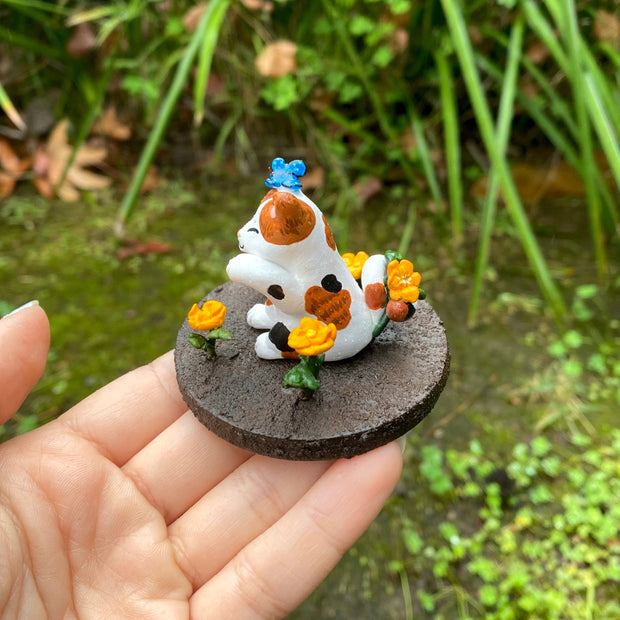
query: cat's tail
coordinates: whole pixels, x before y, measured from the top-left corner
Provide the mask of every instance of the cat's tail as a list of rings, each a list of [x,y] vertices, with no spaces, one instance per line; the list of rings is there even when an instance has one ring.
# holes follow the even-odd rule
[[[380,323],[385,315],[385,307],[387,300],[387,291],[386,287],[387,269],[388,261],[385,255],[376,254],[366,260],[362,270],[361,281],[366,303],[371,312],[372,317],[373,327]]]

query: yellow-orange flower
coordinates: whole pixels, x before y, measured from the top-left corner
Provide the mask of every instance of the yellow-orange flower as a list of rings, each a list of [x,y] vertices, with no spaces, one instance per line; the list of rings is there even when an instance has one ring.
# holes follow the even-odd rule
[[[409,260],[405,259],[400,261],[396,260],[391,261],[388,265],[387,271],[388,277],[388,287],[391,299],[396,300],[403,300],[404,302],[411,303],[415,302],[419,296],[419,290],[418,286],[421,281],[421,276],[419,272],[415,272],[413,264]]]
[[[214,300],[208,300],[203,305],[201,309],[197,304],[193,305],[188,314],[188,320],[189,326],[198,331],[205,331],[214,329],[219,327],[223,324],[226,313],[226,308],[221,302]]]
[[[308,357],[320,355],[332,347],[334,343],[337,333],[336,326],[332,323],[326,325],[320,321],[305,316],[300,323],[300,327],[292,330],[289,335],[288,340],[288,345],[300,354]]]
[[[361,274],[364,263],[368,260],[369,256],[366,252],[361,251],[356,254],[350,253],[346,253],[342,255],[342,258],[348,268],[355,279],[358,280],[361,278]]]

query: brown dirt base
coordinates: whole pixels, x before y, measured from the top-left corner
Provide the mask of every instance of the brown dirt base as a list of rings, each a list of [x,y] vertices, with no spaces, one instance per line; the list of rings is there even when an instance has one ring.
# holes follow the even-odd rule
[[[320,373],[321,388],[309,399],[299,389],[282,387],[283,377],[296,361],[266,361],[257,357],[254,350],[255,338],[260,332],[248,326],[245,319],[248,308],[264,300],[252,290],[240,284],[229,282],[213,290],[205,299],[217,299],[227,306],[227,314],[224,327],[233,333],[233,340],[216,342],[217,357],[212,359],[188,342],[189,327],[186,320],[178,333],[175,351],[175,363],[179,387],[188,406],[205,426],[230,443],[259,454],[291,460],[320,460],[353,457],[396,439],[418,424],[432,409],[445,385],[449,372],[449,349],[443,325],[431,306],[422,300],[412,320],[391,325],[361,353],[345,361],[325,364]]]

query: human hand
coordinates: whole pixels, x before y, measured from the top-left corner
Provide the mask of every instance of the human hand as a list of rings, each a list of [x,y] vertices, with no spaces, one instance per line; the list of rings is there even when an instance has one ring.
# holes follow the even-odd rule
[[[397,481],[402,464],[400,447],[393,443],[356,458],[334,462],[288,462],[247,453],[214,436],[189,413],[177,389],[171,352],[107,385],[49,424],[0,445],[0,617],[5,618],[194,618],[241,619],[282,617],[299,605],[321,581],[377,515]],[[49,341],[49,326],[44,312],[36,305],[0,320],[0,425],[15,412],[43,372]]]

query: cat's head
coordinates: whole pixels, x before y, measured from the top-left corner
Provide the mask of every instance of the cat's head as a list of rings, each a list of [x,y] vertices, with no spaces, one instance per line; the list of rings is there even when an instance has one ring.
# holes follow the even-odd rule
[[[321,212],[311,201],[300,192],[272,189],[262,200],[253,218],[238,231],[239,245],[241,251],[275,261],[283,260],[293,251],[319,252],[326,245],[332,250],[336,249],[333,237]]]

